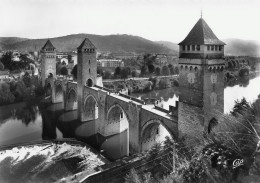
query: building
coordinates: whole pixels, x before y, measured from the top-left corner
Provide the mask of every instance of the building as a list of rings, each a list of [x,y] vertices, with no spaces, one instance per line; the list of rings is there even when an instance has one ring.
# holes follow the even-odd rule
[[[56,54],[56,58],[59,59],[64,58],[68,58],[68,55],[65,53],[61,52],[57,52]]]
[[[122,52],[118,53],[112,53],[109,55],[113,58],[120,59],[125,59],[136,58],[138,55],[136,53],[132,52]]]
[[[199,142],[204,137],[211,133],[212,128],[222,121],[221,117],[224,111],[224,69],[225,65],[224,54],[224,47],[225,43],[219,40],[208,25],[203,18],[200,18],[184,40],[179,43],[179,84],[180,93],[179,98],[178,121],[178,129],[180,137],[186,136],[188,144]]]
[[[9,71],[5,70],[1,71],[0,72],[0,82],[2,82],[9,79]]]
[[[100,59],[98,60],[97,61],[97,65],[100,67],[110,67],[114,68],[119,67],[124,67],[124,62],[122,60],[108,59]]]
[[[168,60],[166,55],[161,54],[157,54],[155,58],[156,63],[161,67],[168,64]]]
[[[44,86],[46,78],[51,77],[57,78],[56,77],[56,49],[48,39],[47,41],[43,47],[42,46],[41,53],[41,71],[42,86]]]

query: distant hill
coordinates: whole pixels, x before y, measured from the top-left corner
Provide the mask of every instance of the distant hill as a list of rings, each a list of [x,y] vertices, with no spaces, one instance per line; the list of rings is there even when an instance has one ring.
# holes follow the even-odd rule
[[[158,43],[168,48],[176,51],[177,53],[179,49],[179,48],[178,44],[172,42],[166,41],[155,41]]]
[[[225,39],[227,40],[222,40],[227,44],[225,47],[225,53],[226,55],[241,56],[259,56],[260,54],[260,45],[255,41],[250,40],[232,39]]]
[[[240,56],[259,56],[260,54],[260,45],[255,41],[250,40],[232,39],[224,39],[223,41],[227,44],[225,47],[225,55]],[[156,42],[165,46],[170,49],[174,50],[178,52],[179,48],[179,47],[176,43],[164,41],[158,41]]]
[[[54,46],[60,51],[64,51],[64,52],[76,50],[85,37],[88,37],[98,49],[100,51],[121,52],[125,52],[148,53],[175,53],[175,51],[155,42],[137,36],[125,35],[107,35],[105,36],[89,34],[76,34],[60,37],[50,39]],[[17,41],[6,38],[0,38],[0,40],[7,40],[2,42],[2,49],[7,50],[11,49],[14,50],[19,50],[21,51],[26,50],[30,51],[37,50],[41,49],[47,39],[26,39],[22,38],[17,40]]]
[[[179,48],[177,44],[172,42],[166,41],[158,41],[154,42],[141,37],[123,34],[124,35],[109,35],[101,36],[103,35],[83,34],[72,34],[74,35],[69,35],[50,39],[55,47],[60,51],[66,52],[76,50],[85,37],[88,37],[101,52],[125,52],[148,53],[159,53],[174,54],[178,53]],[[226,39],[222,40],[227,44],[225,47],[225,55],[244,56],[253,56],[260,55],[260,46],[257,42],[249,40],[233,39]],[[45,43],[47,39],[31,39],[15,37],[0,37],[0,49],[5,50],[14,50],[25,51],[23,50],[31,51],[38,50],[42,48]]]
[[[0,50],[4,49],[2,50],[6,49],[6,48],[8,45],[23,41],[28,40],[27,38],[12,37],[0,37]]]

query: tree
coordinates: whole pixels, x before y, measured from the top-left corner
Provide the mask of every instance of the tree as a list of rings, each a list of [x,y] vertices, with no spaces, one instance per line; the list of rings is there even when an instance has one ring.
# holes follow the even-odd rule
[[[162,70],[162,74],[166,76],[169,75],[170,71],[169,72],[169,67],[167,66],[163,66]]]
[[[155,69],[156,75],[160,75],[161,73],[161,69],[158,67]]]
[[[4,65],[1,61],[0,64],[0,71],[5,69]]]
[[[155,70],[155,68],[153,64],[152,64],[148,65],[148,67],[149,73],[153,73]]]
[[[103,70],[102,69],[98,67],[97,70],[97,74],[101,75],[102,77],[103,73]]]
[[[235,102],[235,106],[234,104],[233,111],[230,113],[234,116],[243,115],[243,112],[245,112],[249,110],[250,109],[250,105],[249,104],[244,97],[240,100],[242,101],[236,100]]]
[[[121,78],[125,79],[128,78],[128,74],[129,76],[131,71],[129,67],[125,67],[127,68],[123,68],[121,71],[121,75],[120,73],[121,77]]]
[[[62,67],[60,70],[60,74],[64,76],[68,75],[68,71],[66,67]]]
[[[64,67],[62,64],[56,63],[56,74],[60,74],[61,68]]]
[[[73,68],[71,72],[71,73],[73,76],[74,80],[77,80],[77,63]]]
[[[114,73],[115,78],[116,76],[120,76],[121,72],[121,67],[116,67]]]
[[[106,79],[110,79],[112,75],[110,71],[108,70],[107,69],[104,73],[103,78]]]
[[[2,55],[1,61],[5,68],[10,70],[14,70],[12,68],[13,63],[12,58],[12,52],[9,51],[7,52],[6,53]]]
[[[142,66],[141,70],[141,74],[144,75],[148,73],[148,68],[145,64],[145,66]]]
[[[28,72],[25,72],[25,73],[23,77],[23,81],[25,85],[27,88],[31,86],[31,78]]]
[[[136,69],[135,71],[134,69],[131,73],[132,77],[136,77],[137,75]]]
[[[171,73],[173,76],[174,72],[174,68],[172,64],[169,64],[168,67],[170,71],[170,75]]]

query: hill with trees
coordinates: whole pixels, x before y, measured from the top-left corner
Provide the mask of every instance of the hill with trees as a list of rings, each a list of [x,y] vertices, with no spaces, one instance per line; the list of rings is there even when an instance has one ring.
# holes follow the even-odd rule
[[[141,37],[123,34],[124,35],[106,35],[80,34],[72,34],[74,35],[69,35],[61,37],[53,38],[50,39],[54,46],[60,51],[66,52],[75,50],[80,44],[84,38],[88,37],[98,49],[99,51],[108,52],[106,51],[113,52],[125,52],[148,53],[161,53],[170,54],[168,53],[174,54],[177,52],[162,45],[152,41],[145,39]],[[41,49],[45,43],[47,39],[25,39],[21,38],[16,41],[11,41],[11,39],[5,38],[0,38],[0,40],[3,40],[1,45],[3,50],[17,50],[24,51],[22,50],[32,51]]]

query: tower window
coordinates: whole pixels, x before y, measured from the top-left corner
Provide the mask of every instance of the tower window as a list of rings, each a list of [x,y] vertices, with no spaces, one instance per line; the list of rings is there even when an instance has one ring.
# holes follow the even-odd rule
[[[90,61],[89,59],[89,63],[90,65]]]
[[[183,51],[185,51],[185,45],[183,45],[182,48]]]
[[[196,47],[197,51],[200,51],[200,45],[197,45]]]
[[[192,45],[192,51],[195,51],[195,45]]]
[[[159,132],[159,128],[156,129],[156,133],[158,136]]]
[[[90,74],[90,70],[89,68],[89,72]]]
[[[190,45],[188,45],[187,48],[188,51],[190,51]]]
[[[211,46],[207,45],[207,50],[210,51],[210,47]]]

